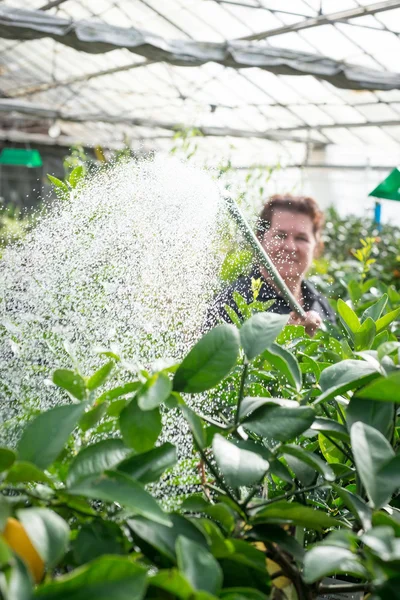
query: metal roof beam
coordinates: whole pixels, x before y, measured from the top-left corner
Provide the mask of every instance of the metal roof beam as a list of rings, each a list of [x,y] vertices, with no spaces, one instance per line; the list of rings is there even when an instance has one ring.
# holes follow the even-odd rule
[[[387,0],[376,3],[366,6],[362,6],[355,8],[326,15],[321,15],[314,18],[309,18],[287,26],[280,27],[255,34],[239,38],[241,41],[253,41],[266,39],[275,36],[291,32],[295,32],[323,25],[338,22],[343,22],[353,18],[376,14],[385,11],[400,7],[400,1],[396,0]]]
[[[38,9],[38,10],[45,11],[49,10],[53,8],[57,7],[67,1],[68,0],[54,0],[47,3],[43,6]]]
[[[84,82],[100,77],[117,73],[138,68],[143,66],[147,66],[156,62],[151,60],[146,60],[139,63],[135,62],[129,64],[91,73],[78,76],[67,79],[39,84],[16,90],[7,92],[7,97],[12,98],[17,98],[29,96],[52,89],[60,87],[67,87],[73,84]]]
[[[378,127],[400,126],[400,118],[394,119],[375,121],[355,122],[349,122],[339,123],[320,125],[311,125],[306,127],[302,125],[298,126],[290,127],[283,127],[278,130],[284,132],[295,132],[299,131],[312,130],[317,131],[322,130],[342,128],[349,128]]]
[[[182,129],[188,129],[195,128],[200,132],[202,136],[219,137],[256,138],[280,142],[281,141],[290,141],[324,146],[326,143],[316,138],[299,136],[283,131],[259,131],[245,130],[226,127],[204,127],[193,124],[187,124],[175,122],[167,122],[150,119],[100,113],[82,115],[71,113],[41,105],[37,105],[0,99],[0,112],[9,113],[14,113],[38,118],[80,123],[93,122],[100,122],[116,124],[123,124],[142,127],[164,129],[176,132]]]

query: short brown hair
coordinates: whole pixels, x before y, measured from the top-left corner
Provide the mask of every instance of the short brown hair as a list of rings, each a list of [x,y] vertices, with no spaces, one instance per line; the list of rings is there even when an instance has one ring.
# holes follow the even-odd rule
[[[257,223],[256,232],[257,238],[261,241],[266,231],[270,228],[272,221],[272,217],[276,209],[284,210],[295,213],[303,214],[307,215],[311,218],[313,226],[313,231],[317,244],[318,250],[321,251],[323,247],[323,243],[321,239],[321,234],[324,223],[324,216],[317,203],[313,198],[305,196],[294,196],[290,194],[280,195],[277,194],[270,197],[263,207],[259,216]]]

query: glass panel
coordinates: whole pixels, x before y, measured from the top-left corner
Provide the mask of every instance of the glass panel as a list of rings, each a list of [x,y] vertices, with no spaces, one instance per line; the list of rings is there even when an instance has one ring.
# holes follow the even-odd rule
[[[375,105],[361,106],[363,105],[358,106],[358,110],[365,116],[368,121],[381,121],[385,120],[398,119],[399,115],[392,109],[387,105],[379,103]]]
[[[302,32],[302,36],[320,52],[324,55],[339,60],[356,61],[358,56],[362,53],[358,47],[351,43],[351,41],[341,34],[339,30],[332,25],[323,25]]]
[[[335,122],[342,123],[350,122],[362,123],[367,120],[356,110],[350,106],[342,105],[344,106],[326,106],[325,111],[331,115]]]
[[[380,13],[376,15],[376,19],[385,26],[392,31],[400,32],[400,8]]]

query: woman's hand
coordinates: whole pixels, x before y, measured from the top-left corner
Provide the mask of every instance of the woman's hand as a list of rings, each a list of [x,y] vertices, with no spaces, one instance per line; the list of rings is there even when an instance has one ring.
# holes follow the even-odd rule
[[[305,327],[305,331],[309,336],[313,337],[319,327],[321,327],[322,319],[320,315],[315,311],[306,311],[305,317],[300,317],[296,312],[291,312],[288,324],[297,325],[301,325]]]

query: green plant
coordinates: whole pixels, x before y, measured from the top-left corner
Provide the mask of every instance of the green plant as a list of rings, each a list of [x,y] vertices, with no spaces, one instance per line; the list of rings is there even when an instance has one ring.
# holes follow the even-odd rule
[[[41,584],[34,587],[26,562],[0,537],[0,593],[5,600],[49,599],[54,600],[155,598],[187,600],[292,598],[311,600],[330,590],[371,593],[374,599],[399,598],[400,509],[398,491],[400,487],[398,406],[400,402],[399,342],[393,332],[400,310],[398,300],[388,294],[364,303],[363,290],[368,281],[356,281],[362,294],[352,306],[340,300],[337,305],[342,337],[341,341],[324,331],[309,339],[301,326],[286,326],[287,316],[263,312],[254,314],[241,325],[220,325],[202,337],[180,364],[150,372],[141,370],[121,385],[113,380],[118,354],[104,349],[107,362],[89,377],[75,370],[59,369],[53,373],[53,382],[65,392],[66,403],[35,416],[25,428],[15,449],[0,449],[1,488],[0,519],[2,531],[12,517],[19,521],[47,568]],[[169,513],[151,485],[169,474],[177,459],[177,448],[168,441],[160,442],[163,412],[183,417],[193,437],[193,451],[200,468],[200,485],[182,501],[178,510]],[[336,588],[324,578],[338,576]],[[205,410],[214,398],[213,411]]]
[[[11,204],[9,204],[0,210],[0,247],[4,247],[11,243],[22,239],[33,223],[33,219],[31,215],[30,216],[21,214],[20,209]]]

